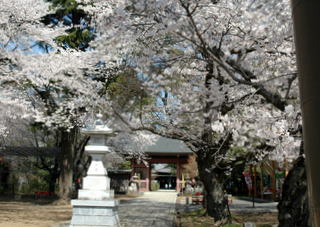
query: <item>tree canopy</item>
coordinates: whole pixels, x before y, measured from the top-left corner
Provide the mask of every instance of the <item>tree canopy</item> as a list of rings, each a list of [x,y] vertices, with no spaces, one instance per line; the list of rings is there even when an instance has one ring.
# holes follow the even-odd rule
[[[300,114],[296,71],[289,3],[284,0],[260,0],[256,1],[240,0],[131,0],[127,1],[77,0],[18,0],[14,1],[0,0],[2,7],[0,11],[0,62],[0,94],[6,101],[24,108],[21,115],[50,128],[59,128],[69,135],[79,126],[84,124],[90,112],[102,111],[114,123],[114,127],[126,131],[146,130],[159,135],[184,141],[196,153],[200,177],[205,185],[209,214],[218,220],[229,218],[223,194],[224,177],[229,174],[235,162],[249,152],[258,161],[267,155],[276,160],[293,159],[299,155],[300,137]],[[0,133],[5,134],[5,128],[0,121]],[[231,147],[245,147],[238,152]],[[75,141],[70,137],[68,144]]]

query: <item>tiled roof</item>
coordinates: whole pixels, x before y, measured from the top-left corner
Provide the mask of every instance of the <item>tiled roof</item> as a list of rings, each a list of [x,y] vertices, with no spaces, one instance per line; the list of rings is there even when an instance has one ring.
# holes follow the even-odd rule
[[[154,154],[169,154],[173,155],[178,154],[191,154],[192,152],[185,144],[185,143],[179,140],[171,139],[163,137],[159,137],[159,138],[154,144],[147,146],[144,150],[145,153]]]

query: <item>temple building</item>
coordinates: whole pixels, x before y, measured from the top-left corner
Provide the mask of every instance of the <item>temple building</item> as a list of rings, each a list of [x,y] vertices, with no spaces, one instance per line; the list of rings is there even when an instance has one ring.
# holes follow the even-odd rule
[[[132,159],[132,171],[131,176],[136,178],[140,186],[139,191],[147,191],[151,190],[151,182],[154,181],[158,182],[160,189],[174,189],[178,192],[183,188],[185,181],[185,175],[183,172],[183,165],[187,164],[190,159],[190,157],[193,153],[183,142],[178,140],[161,137],[153,144],[147,147],[143,150],[146,156],[143,160]]]

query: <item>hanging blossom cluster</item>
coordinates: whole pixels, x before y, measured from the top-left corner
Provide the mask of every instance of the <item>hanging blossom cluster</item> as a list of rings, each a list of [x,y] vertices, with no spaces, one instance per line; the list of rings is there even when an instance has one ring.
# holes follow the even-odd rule
[[[297,131],[299,126],[301,125],[301,119],[299,116],[299,109],[295,111],[293,105],[288,105],[284,113],[274,108],[270,105],[260,105],[259,108],[251,106],[242,106],[241,113],[222,116],[222,120],[219,121],[221,125],[221,130],[230,130],[232,133],[234,142],[233,146],[246,147],[246,149],[252,152],[257,152],[256,159],[261,160],[267,156],[271,159],[279,162],[290,161],[294,160],[299,155],[301,139],[301,133],[292,133],[292,131]],[[262,146],[265,147],[258,152],[258,147]],[[267,148],[273,148],[271,153]]]
[[[4,137],[7,136],[8,130],[7,132],[7,127],[6,127],[4,122],[2,121],[0,121],[0,137]]]
[[[7,128],[5,126],[1,125],[0,126],[0,136],[6,136],[7,132]]]
[[[71,128],[79,121],[80,123],[83,115],[78,109],[89,108],[99,105],[107,105],[108,101],[97,92],[104,86],[100,82],[92,79],[91,75],[85,75],[87,68],[92,68],[96,61],[92,56],[92,52],[78,52],[59,49],[59,53],[55,51],[45,54],[29,55],[21,54],[14,63],[20,67],[12,69],[9,73],[2,75],[1,80],[2,84],[11,84],[14,86],[5,86],[10,97],[14,97],[16,92],[20,94],[16,99],[24,100],[29,109],[33,108],[32,117],[38,122],[43,122],[49,127],[55,126],[62,127]]]
[[[107,13],[101,15],[97,7],[95,21],[100,35],[94,45],[108,62],[124,62],[135,70],[139,76],[143,78],[145,88],[149,95],[155,99],[152,105],[146,106],[140,114],[140,125],[147,126],[160,134],[189,141],[199,141],[207,130],[211,130],[217,142],[232,132],[234,144],[253,147],[262,143],[275,147],[275,159],[281,159],[280,156],[289,156],[296,151],[298,140],[290,134],[292,111],[299,113],[295,60],[295,51],[293,47],[292,28],[290,20],[290,4],[286,1],[267,1],[225,0],[217,1],[201,0],[193,1],[185,0],[173,1],[154,0],[150,1],[137,0],[133,1],[112,1],[107,4]],[[289,104],[294,106],[291,111],[286,111]]]

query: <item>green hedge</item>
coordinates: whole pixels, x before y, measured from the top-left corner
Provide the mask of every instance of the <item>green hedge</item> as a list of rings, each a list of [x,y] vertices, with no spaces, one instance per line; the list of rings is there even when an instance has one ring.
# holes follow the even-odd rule
[[[151,181],[151,191],[155,191],[159,190],[160,186],[161,185],[157,182],[153,181],[152,183]]]

